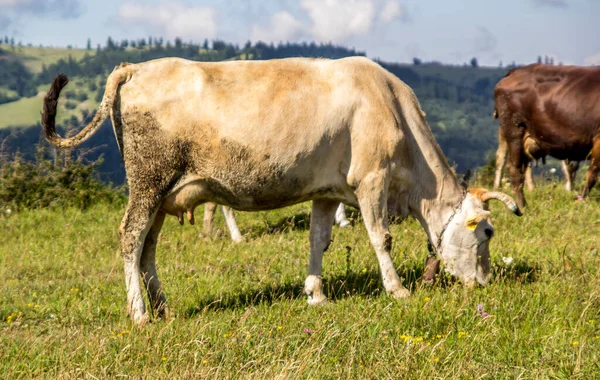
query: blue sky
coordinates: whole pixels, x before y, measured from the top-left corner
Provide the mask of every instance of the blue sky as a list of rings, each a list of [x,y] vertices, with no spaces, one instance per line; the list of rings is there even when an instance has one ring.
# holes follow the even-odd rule
[[[0,36],[8,35],[25,44],[84,47],[89,37],[94,45],[105,43],[109,35],[116,40],[146,38],[150,36],[199,42],[217,38],[242,44],[246,41],[329,41],[366,51],[368,56],[390,61],[409,62],[416,56],[425,61],[437,60],[446,63],[462,64],[477,56],[480,64],[493,66],[515,62],[519,64],[533,62],[540,55],[546,55],[566,64],[600,64],[600,0],[279,0],[147,0],[0,0]]]

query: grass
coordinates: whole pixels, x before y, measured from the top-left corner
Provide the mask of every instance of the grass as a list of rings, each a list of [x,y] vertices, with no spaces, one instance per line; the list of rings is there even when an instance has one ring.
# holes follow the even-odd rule
[[[419,284],[426,252],[425,232],[412,219],[392,226],[394,261],[413,297],[407,300],[393,300],[384,294],[375,256],[359,219],[351,229],[334,228],[332,243],[324,258],[325,289],[331,302],[323,307],[308,307],[302,292],[309,252],[307,221],[310,203],[275,211],[238,214],[238,221],[247,241],[237,245],[224,238],[209,240],[199,238],[200,225],[180,227],[173,217],[166,221],[157,252],[158,270],[175,317],[168,321],[157,320],[141,329],[132,325],[125,312],[125,290],[121,260],[118,254],[117,229],[124,210],[100,204],[84,212],[72,209],[27,211],[0,218],[0,371],[4,378],[113,378],[118,376],[152,378],[591,378],[600,377],[600,257],[598,251],[599,201],[576,202],[559,188],[543,186],[527,197],[530,204],[522,218],[516,218],[497,204],[492,205],[496,235],[492,244],[493,279],[489,286],[469,290],[447,278],[430,288]],[[483,318],[477,308],[479,303],[489,315]],[[220,213],[216,224],[225,229]],[[512,265],[502,261],[512,256]]]

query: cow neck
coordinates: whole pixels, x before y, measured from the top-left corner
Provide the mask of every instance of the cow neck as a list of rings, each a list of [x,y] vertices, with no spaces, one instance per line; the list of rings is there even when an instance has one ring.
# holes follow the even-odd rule
[[[410,106],[406,106],[405,109],[414,111],[405,113],[408,122],[404,125],[410,129],[410,133],[406,133],[408,138],[412,137],[412,144],[408,144],[413,150],[412,154],[413,162],[413,173],[420,173],[414,176],[414,185],[409,195],[409,209],[411,213],[422,225],[426,232],[431,243],[435,245],[447,223],[455,215],[457,206],[464,198],[464,190],[456,176],[450,167],[442,151],[434,137],[428,125],[422,112],[414,112],[419,106],[414,104]]]
[[[417,219],[421,222],[428,236],[430,243],[433,247],[432,253],[439,253],[440,248],[439,245],[441,236],[445,231],[448,225],[458,212],[459,213],[465,197],[465,192],[454,175],[451,173],[438,180],[437,195],[434,199],[422,199],[419,204]]]
[[[430,146],[428,150],[426,146],[421,147],[425,161],[421,164],[429,166],[434,175],[435,183],[431,183],[425,176],[417,176],[416,180],[418,185],[414,187],[412,196],[409,197],[411,201],[410,209],[414,217],[419,220],[425,230],[432,245],[436,248],[438,240],[450,221],[459,210],[457,208],[461,207],[465,196],[465,191],[455,174],[452,172],[436,143],[436,146]],[[435,188],[435,194],[422,190]]]

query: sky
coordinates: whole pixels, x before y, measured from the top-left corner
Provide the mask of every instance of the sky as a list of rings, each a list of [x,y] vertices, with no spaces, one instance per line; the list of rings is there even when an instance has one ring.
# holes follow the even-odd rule
[[[425,61],[436,61],[453,64],[463,64],[476,57],[480,65],[491,66],[513,63],[524,64],[536,61],[538,56],[552,57],[556,63],[583,65],[600,64],[600,0],[267,0],[58,0],[0,0],[0,36],[7,35],[24,44],[85,47],[89,37],[93,46],[106,44],[108,35],[115,40],[160,37],[169,40],[179,37],[186,41],[201,42],[216,39],[242,44],[249,40],[256,42],[304,41],[331,42],[364,51],[370,57],[392,62],[412,62],[413,56]]]

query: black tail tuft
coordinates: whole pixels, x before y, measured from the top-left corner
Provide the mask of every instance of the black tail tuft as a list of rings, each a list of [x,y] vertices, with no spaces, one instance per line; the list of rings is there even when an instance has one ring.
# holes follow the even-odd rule
[[[41,121],[46,137],[51,143],[61,138],[56,134],[55,121],[55,117],[56,117],[58,100],[61,90],[66,86],[69,81],[68,77],[63,74],[58,74],[53,81],[50,89],[45,97],[44,102]]]

